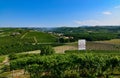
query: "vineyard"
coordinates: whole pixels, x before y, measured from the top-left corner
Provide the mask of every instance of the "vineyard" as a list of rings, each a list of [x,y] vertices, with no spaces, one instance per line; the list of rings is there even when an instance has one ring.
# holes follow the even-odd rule
[[[5,57],[6,56],[0,56],[0,63],[2,63],[4,61]]]
[[[27,51],[39,50],[39,49],[41,45],[37,44],[38,43],[46,43],[44,42],[48,43],[52,43],[56,42],[56,37],[50,34],[42,32],[33,31],[33,30],[26,29],[12,28],[14,29],[10,28],[1,28],[0,35],[0,55],[2,55],[14,53],[26,52]]]
[[[34,43],[52,43],[56,41],[56,40],[55,36],[45,33],[32,31],[33,32],[30,32],[27,34],[26,35],[24,38],[32,38],[33,39]]]
[[[74,78],[87,77],[91,78],[102,77],[107,78],[111,76],[119,76],[120,74],[120,59],[119,52],[114,52],[117,54],[115,55],[109,54],[109,52],[104,53],[99,51],[99,56],[96,52],[98,51],[94,51],[94,53],[83,53],[63,54],[59,55],[55,54],[56,55],[51,55],[43,56],[36,54],[15,55],[9,56],[10,60],[10,69],[11,71],[15,70],[19,70],[24,69],[24,73],[25,72],[30,75],[30,78],[63,78]],[[108,53],[109,55],[105,54]]]
[[[18,77],[21,78],[25,77],[23,78],[112,78],[119,78],[120,76],[120,52],[118,51],[113,51],[97,50],[89,51],[91,50],[84,51],[80,51],[74,50],[76,51],[66,51],[65,54],[55,54],[49,55],[31,54],[11,54],[9,55],[9,59],[10,65],[6,65],[1,68],[0,77],[14,78]],[[6,71],[6,73],[8,74],[4,75]]]
[[[78,45],[77,41],[75,42],[63,43],[59,43],[59,37],[54,34],[50,34],[45,32],[37,31],[29,29],[13,28],[1,28],[0,31],[0,78],[120,78],[120,39],[116,39],[101,41],[87,41],[86,46],[87,50],[83,51],[78,51]]]

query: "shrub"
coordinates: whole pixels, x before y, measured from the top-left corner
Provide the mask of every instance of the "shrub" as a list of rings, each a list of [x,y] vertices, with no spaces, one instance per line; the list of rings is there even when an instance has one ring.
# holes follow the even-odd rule
[[[50,46],[47,46],[45,45],[41,47],[41,50],[40,55],[50,55],[55,53],[54,49]]]

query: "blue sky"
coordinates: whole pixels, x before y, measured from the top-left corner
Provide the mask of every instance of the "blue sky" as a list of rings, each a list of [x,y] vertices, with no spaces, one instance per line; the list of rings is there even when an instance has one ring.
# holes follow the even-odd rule
[[[120,0],[0,0],[0,27],[54,27],[67,26],[72,27],[86,25],[93,25],[91,26],[98,25],[120,25]]]

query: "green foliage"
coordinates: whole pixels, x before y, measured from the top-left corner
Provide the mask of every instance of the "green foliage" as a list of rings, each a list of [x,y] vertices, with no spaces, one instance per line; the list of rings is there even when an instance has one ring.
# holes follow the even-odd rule
[[[66,50],[65,53],[70,54],[75,54],[73,53],[78,54],[87,54],[85,53],[89,54],[93,54],[100,55],[98,54],[104,55],[102,54],[107,55],[114,55],[112,56],[116,55],[120,55],[120,51],[118,50]]]
[[[21,43],[13,44],[15,43],[11,44],[5,45],[1,48],[0,49],[0,55],[4,55],[14,53],[26,52],[29,51],[37,50],[42,46],[39,44],[34,44],[36,45],[30,44]]]
[[[31,38],[35,41],[33,42],[37,41],[39,43],[51,43],[56,42],[56,37],[52,35],[47,33],[41,32],[31,31],[33,32],[26,33],[28,34],[24,37],[27,38]]]
[[[55,53],[54,49],[50,46],[42,46],[40,50],[41,50],[40,55],[50,55]]]
[[[9,60],[12,60],[17,58],[17,55],[15,53],[11,53],[10,55],[9,53]]]
[[[71,40],[73,41],[77,41],[79,39],[86,39],[88,41],[95,41],[108,40],[113,39],[120,38],[120,34],[119,29],[120,31],[120,26],[116,27],[115,25],[115,27],[109,26],[110,27],[105,26],[99,27],[101,26],[98,26],[94,27],[62,27],[53,29],[52,33],[53,32],[58,33],[62,33],[64,36],[73,37],[75,38]],[[63,39],[59,39],[62,41],[63,43]]]
[[[19,28],[21,29],[17,28],[19,29],[15,28],[0,28],[0,30],[2,30],[0,33],[1,33],[0,36],[0,55],[4,55],[14,53],[27,52],[25,51],[39,50],[41,45],[40,43],[52,43],[56,42],[56,37],[50,34],[42,32],[35,31],[27,29],[23,29]]]
[[[31,64],[33,65],[30,65],[27,67],[26,68],[27,71],[30,72],[30,77],[33,78],[40,78],[43,73],[43,70],[42,65],[35,64]]]
[[[27,57],[34,57],[32,58],[36,57],[40,57],[40,55],[38,54],[13,54],[15,53],[9,55],[9,60],[13,60],[22,58]]]
[[[5,65],[1,68],[2,72],[6,72],[10,71],[10,66],[9,65]]]
[[[94,54],[90,54],[86,53],[87,54],[67,54],[57,55],[41,56],[36,56],[35,54],[35,57],[30,55],[30,58],[29,56],[24,58],[18,58],[10,61],[10,66],[11,70],[21,69],[25,69],[26,70],[30,73],[31,77],[32,78],[36,77],[37,78],[41,77],[58,78],[75,78],[84,77],[93,78],[103,76],[107,76],[113,74],[113,72],[111,71],[118,70],[120,67],[120,56],[117,55],[115,56],[101,54],[101,55]]]
[[[86,39],[88,41],[95,41],[108,40],[112,39],[117,38],[117,35],[113,33],[100,33],[102,32],[97,33],[93,32],[95,33],[88,33],[84,32],[86,33],[69,33],[64,35],[66,36],[70,36],[74,37],[74,40],[82,39]]]
[[[0,56],[0,63],[1,63],[5,60],[5,56]]]

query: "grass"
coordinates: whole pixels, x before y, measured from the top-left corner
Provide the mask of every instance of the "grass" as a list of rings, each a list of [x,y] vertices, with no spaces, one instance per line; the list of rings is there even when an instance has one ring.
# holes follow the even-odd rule
[[[68,43],[61,46],[54,47],[54,49],[56,52],[57,53],[63,53],[67,50],[77,50],[78,46],[77,48],[77,43],[76,42],[74,43]]]
[[[20,42],[20,40],[24,40],[26,43],[28,40],[33,42],[34,43],[38,43],[36,42],[41,43],[51,43],[56,42],[57,38],[54,36],[50,34],[42,32],[40,32],[32,30],[17,29],[7,28],[1,28],[0,31],[1,29],[0,34],[0,44],[4,44],[5,42],[5,44],[13,41],[15,42],[19,40]],[[17,33],[15,32],[22,32],[18,35],[12,36],[9,36],[13,33]]]
[[[3,54],[9,53],[7,52],[11,53],[9,52],[18,52],[18,48],[20,51],[20,49],[22,50],[24,51],[23,52],[30,47],[26,46],[27,47],[23,50],[23,49],[21,46],[25,46],[25,44],[30,44],[32,47],[32,43],[34,45],[36,43],[40,43],[38,44],[43,43],[55,43],[57,38],[54,36],[50,34],[44,32],[40,32],[32,30],[22,29],[15,29],[9,28],[11,29],[8,28],[4,29],[0,29],[1,30],[0,33],[3,33],[1,34],[0,35],[0,52],[1,56]],[[35,50],[37,49],[36,48],[32,49],[32,50]],[[27,51],[32,51],[31,50],[31,49],[30,49],[28,50]],[[18,33],[20,34],[15,34]],[[3,36],[4,35],[6,36]]]
[[[120,77],[119,73],[120,75],[120,72],[119,72],[115,70],[114,73],[113,78],[115,75],[115,78],[118,77],[119,78]],[[16,72],[14,73],[19,75],[19,71],[17,72],[18,71],[14,71]],[[98,56],[100,55],[96,53]],[[103,77],[98,77],[101,78]],[[25,58],[24,56],[23,58]],[[23,77],[25,77],[24,75]],[[104,50],[104,52],[105,52],[105,51]],[[104,55],[104,54],[103,53],[103,55]],[[27,56],[26,55],[26,57],[27,57]],[[19,58],[18,57],[18,59],[19,59]],[[116,75],[117,74],[119,75]],[[20,78],[21,78],[21,77],[20,76]]]
[[[120,52],[116,50],[111,51],[113,50],[68,50],[66,51],[65,52],[65,53],[72,54],[72,53],[79,54],[93,54],[98,56],[100,55],[104,55],[107,56],[105,55],[116,56],[120,56]]]
[[[120,39],[111,39],[113,40],[101,41],[97,41],[97,42],[110,44],[116,44],[120,45]]]
[[[56,42],[56,37],[50,34],[45,33],[41,32],[33,31],[29,32],[23,36],[25,34],[21,34],[20,36],[14,37],[8,36],[13,32],[15,32],[19,30],[17,29],[11,29],[7,28],[9,29],[0,29],[1,30],[3,30],[3,32],[4,33],[0,34],[0,47],[2,50],[1,46],[5,44],[6,46],[9,42],[9,44],[12,43],[13,43],[21,39],[22,35],[23,37],[23,40],[28,41],[28,39],[34,41],[32,42],[45,43],[49,43],[53,42],[52,43]],[[87,49],[90,50],[120,50],[120,45],[119,47],[120,41],[120,39],[112,39],[114,40],[105,41],[89,42],[87,42]],[[54,47],[55,51],[58,53],[64,53],[65,50],[77,50],[78,46],[77,47],[78,43],[76,42],[72,43],[70,43],[60,46]],[[1,63],[5,60],[5,56],[0,56],[0,63]],[[2,74],[0,74],[0,76],[5,76],[10,74],[10,72],[6,72]],[[30,54],[32,53],[35,54],[33,53],[38,53],[41,51],[37,50],[35,51],[29,52]],[[117,53],[113,53],[116,55],[117,55]],[[22,76],[21,78],[23,78]]]
[[[104,43],[98,42],[87,42],[87,50],[120,50],[120,46],[115,44]]]
[[[0,30],[4,30],[1,32],[4,34],[0,34],[0,36],[3,35],[8,35],[8,36],[2,37],[0,39],[0,44],[1,44],[0,48],[2,49],[2,45],[5,46],[3,45],[8,45],[8,43],[11,44],[18,42],[22,43],[20,42],[35,43],[55,43],[57,39],[56,37],[50,34],[42,32],[34,31],[33,30],[26,32],[27,31],[23,29],[19,30],[21,29],[11,29],[7,28],[5,29],[0,29]],[[103,41],[87,42],[87,50],[120,50],[120,44],[119,46],[120,42],[120,39],[112,39],[114,40]],[[62,52],[67,49],[67,50],[69,49],[74,50],[72,49],[77,49],[78,47],[78,43],[77,42],[73,43],[70,43],[69,45],[69,43],[65,45],[56,47],[54,48],[57,49],[58,53],[59,52],[63,51]],[[15,37],[13,37],[9,36],[11,33],[15,32],[19,32],[20,31],[24,32],[23,33]],[[60,50],[62,51],[59,51]]]
[[[86,49],[89,50],[115,50],[119,51],[120,50],[120,46],[116,44],[103,43],[99,42],[89,42],[89,40],[86,44]],[[57,53],[64,53],[64,51],[69,50],[78,50],[78,43],[76,42],[72,43],[68,43],[64,45],[60,46],[58,46],[54,48]]]
[[[0,63],[1,63],[5,60],[6,56],[0,56]]]
[[[0,78],[9,78],[7,76],[11,73],[9,72],[5,72],[0,74]]]
[[[27,33],[25,37],[23,38],[30,38],[34,40],[34,42],[43,43],[51,43],[56,41],[56,37],[53,36],[53,35],[41,32],[32,31],[32,32]]]

